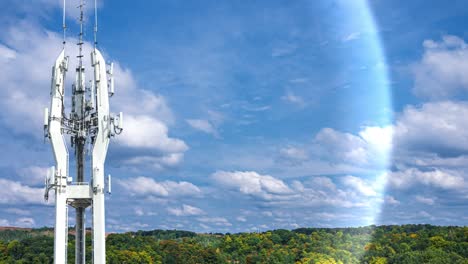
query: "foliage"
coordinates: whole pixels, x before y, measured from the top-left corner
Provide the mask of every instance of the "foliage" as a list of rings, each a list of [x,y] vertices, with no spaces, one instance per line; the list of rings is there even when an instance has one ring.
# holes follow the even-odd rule
[[[290,231],[282,229],[258,233],[218,234],[197,234],[189,231],[165,230],[142,231],[107,235],[107,263],[231,263],[245,264],[250,263],[334,264],[353,263],[385,264],[398,263],[439,263],[468,264],[468,227],[444,227],[425,225],[404,225],[402,226],[374,226],[354,228],[302,228]],[[49,229],[36,229],[32,230],[0,230],[0,263],[53,263],[53,232]],[[68,263],[74,263],[74,236],[69,234],[68,255]],[[87,240],[87,259],[90,264],[92,251],[89,234]]]

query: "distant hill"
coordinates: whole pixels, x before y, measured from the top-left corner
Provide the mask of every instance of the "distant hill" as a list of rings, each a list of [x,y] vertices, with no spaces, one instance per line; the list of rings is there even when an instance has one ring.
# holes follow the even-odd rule
[[[107,251],[107,263],[255,263],[320,263],[324,264],[351,263],[387,264],[392,263],[410,264],[433,263],[468,264],[468,227],[449,227],[425,225],[402,225],[400,226],[373,226],[353,228],[301,228],[293,230],[278,229],[260,233],[214,234],[198,234],[190,231],[168,230],[137,231],[118,234],[109,234],[106,241]],[[0,263],[53,263],[53,229],[48,227],[35,229],[8,227],[0,227]],[[69,232],[68,243],[68,263],[74,263],[74,235]],[[87,235],[87,260],[92,259],[91,236]]]
[[[5,227],[0,226],[0,231],[10,230],[17,231],[15,230],[26,231],[30,231],[33,229],[31,228],[25,228],[19,227],[3,226]]]

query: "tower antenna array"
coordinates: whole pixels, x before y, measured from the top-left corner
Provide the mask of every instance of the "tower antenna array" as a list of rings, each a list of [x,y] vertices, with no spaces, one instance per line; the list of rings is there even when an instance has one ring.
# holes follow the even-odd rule
[[[95,14],[94,39],[94,48],[91,53],[91,65],[93,69],[94,76],[90,86],[86,86],[85,77],[85,69],[83,60],[84,40],[84,0],[80,0],[79,5],[80,12],[79,21],[80,30],[77,44],[79,48],[77,58],[77,63],[75,81],[72,86],[72,106],[69,115],[65,114],[65,80],[69,58],[65,56],[66,36],[66,18],[65,7],[67,3],[63,0],[63,48],[52,69],[51,101],[50,110],[45,109],[44,128],[45,137],[50,139],[53,149],[56,166],[49,169],[46,177],[44,199],[48,199],[49,190],[54,190],[56,212],[54,234],[54,264],[62,264],[67,262],[68,213],[68,205],[76,209],[76,223],[75,264],[86,264],[85,254],[86,242],[85,222],[86,208],[91,206],[92,224],[93,258],[92,263],[99,264],[105,264],[105,207],[104,200],[105,188],[110,194],[110,174],[106,185],[104,179],[104,165],[110,138],[122,132],[122,112],[117,116],[111,115],[109,111],[109,98],[114,92],[112,63],[108,69],[105,61],[97,46],[97,4],[94,0]],[[64,135],[69,135],[76,161],[76,173],[74,182],[69,172],[69,159],[67,147]],[[92,147],[89,177],[85,180],[85,148],[87,141]]]

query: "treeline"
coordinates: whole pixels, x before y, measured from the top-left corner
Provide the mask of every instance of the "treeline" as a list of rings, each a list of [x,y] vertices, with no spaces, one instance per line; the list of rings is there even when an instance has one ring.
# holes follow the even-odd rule
[[[345,263],[371,263],[375,264],[392,263],[412,264],[431,263],[468,264],[468,227],[443,227],[427,225],[405,225],[401,226],[374,226],[355,228],[302,228],[290,231],[286,230],[276,230],[259,233],[215,234],[197,234],[189,231],[165,230],[142,231],[108,235],[106,243],[107,247],[107,263],[234,263],[320,263],[324,264]],[[0,231],[0,263],[53,263],[53,232],[49,229],[35,230],[29,231]],[[74,263],[74,236],[70,235],[68,242],[68,263]],[[90,237],[88,234],[86,258],[90,264],[92,252]]]

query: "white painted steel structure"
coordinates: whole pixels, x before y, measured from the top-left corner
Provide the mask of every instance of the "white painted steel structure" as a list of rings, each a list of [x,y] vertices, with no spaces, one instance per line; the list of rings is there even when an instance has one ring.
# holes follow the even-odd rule
[[[76,211],[76,231],[75,264],[85,264],[85,209],[91,205],[92,221],[93,263],[104,264],[106,259],[105,248],[105,188],[110,194],[110,175],[108,175],[107,186],[105,186],[104,165],[106,158],[109,142],[111,137],[122,132],[122,112],[117,116],[111,116],[109,108],[109,98],[114,93],[113,72],[112,63],[108,69],[104,58],[96,46],[97,19],[96,17],[94,30],[95,45],[91,55],[91,65],[94,70],[94,79],[89,87],[85,85],[85,70],[82,59],[83,33],[83,0],[80,0],[80,26],[78,63],[75,81],[72,87],[72,111],[68,117],[65,113],[65,77],[68,70],[69,58],[66,54],[65,46],[65,1],[64,5],[64,46],[52,69],[51,100],[50,110],[45,108],[44,127],[45,137],[50,138],[56,165],[49,170],[45,183],[45,199],[48,200],[50,190],[53,189],[55,193],[55,204],[56,214],[54,236],[54,263],[63,264],[67,262],[68,212],[68,206],[74,207]],[[70,135],[72,145],[75,149],[76,167],[76,182],[72,182],[72,178],[69,172],[69,156],[64,134]],[[92,144],[90,177],[87,182],[84,177],[85,147],[87,143]]]
[[[62,121],[64,90],[64,84],[65,76],[68,66],[67,58],[64,56],[65,52],[63,49],[57,59],[52,71],[51,100],[48,130],[49,136],[52,144],[56,165],[56,169],[52,173],[51,177],[46,180],[46,197],[48,196],[49,186],[55,189],[55,206],[56,210],[55,227],[54,233],[55,237],[54,244],[54,255],[55,263],[65,263],[66,259],[68,226],[67,219],[67,194],[68,160],[68,152],[62,132]]]

